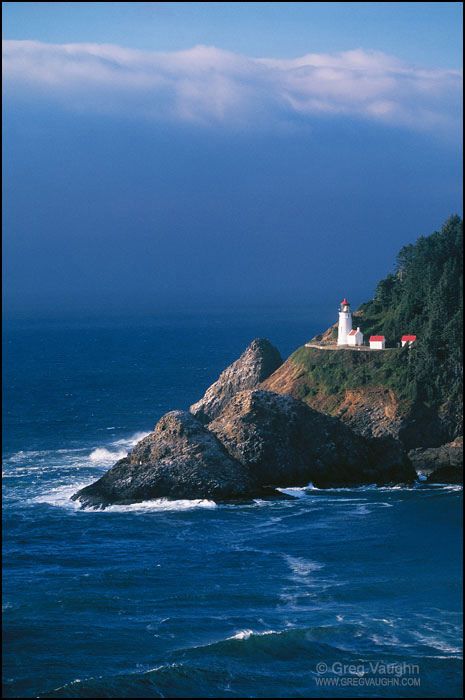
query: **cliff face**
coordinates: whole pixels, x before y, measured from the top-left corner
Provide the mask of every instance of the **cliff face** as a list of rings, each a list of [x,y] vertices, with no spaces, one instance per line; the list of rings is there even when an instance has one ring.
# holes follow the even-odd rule
[[[301,347],[284,364],[262,383],[262,389],[290,395],[303,401],[312,408],[338,418],[360,435],[367,437],[392,437],[401,441],[406,448],[438,446],[452,439],[461,432],[461,417],[452,415],[450,407],[429,407],[426,403],[414,400],[404,392],[404,377],[408,374],[412,356],[408,348],[380,351],[336,350]]]
[[[217,381],[209,387],[202,398],[190,407],[190,412],[203,422],[207,423],[217,417],[230,400],[237,392],[256,387],[279,367],[283,361],[279,352],[267,339],[256,339],[248,347],[240,357],[223,371]]]
[[[318,487],[368,483],[387,483],[397,481],[409,482],[415,480],[415,473],[404,453],[391,441],[386,440],[381,444],[363,439],[337,420],[314,410],[292,397],[261,390],[239,392],[229,403],[221,414],[208,427],[226,448],[231,456],[248,467],[254,478],[263,485],[284,486],[301,486],[311,481]]]

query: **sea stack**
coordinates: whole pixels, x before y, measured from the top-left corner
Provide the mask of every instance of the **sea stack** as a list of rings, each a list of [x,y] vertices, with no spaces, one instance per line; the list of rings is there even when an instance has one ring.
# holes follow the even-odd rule
[[[216,418],[236,393],[248,389],[254,389],[282,365],[283,361],[279,351],[266,339],[260,338],[252,341],[240,357],[223,371],[219,377],[206,391],[202,398],[190,407],[190,412],[203,422],[207,423]]]

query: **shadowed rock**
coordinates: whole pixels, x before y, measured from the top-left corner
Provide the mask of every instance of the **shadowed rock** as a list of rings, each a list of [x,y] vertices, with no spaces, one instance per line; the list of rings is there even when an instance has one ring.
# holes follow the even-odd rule
[[[222,410],[236,393],[243,390],[255,388],[275,371],[283,362],[279,352],[267,339],[255,339],[238,359],[223,371],[216,382],[209,387],[201,400],[190,407],[190,412],[203,422],[207,423],[217,417]]]
[[[311,481],[318,487],[370,483],[412,482],[416,475],[403,449],[392,440],[368,440],[356,434],[336,419],[318,412],[292,397],[262,390],[250,390],[236,394],[219,416],[208,427],[225,446],[232,457],[248,466],[254,478],[263,485],[284,486],[303,485]]]
[[[111,504],[127,504],[155,498],[232,500],[249,498],[260,491],[249,470],[228,454],[217,438],[189,413],[181,411],[173,411],[162,417],[155,427],[154,431],[139,442],[128,456],[118,461],[110,470],[94,483],[82,489],[73,496],[73,500],[79,500],[84,506],[99,507]]]
[[[416,470],[421,472],[427,476],[429,482],[444,483],[463,483],[463,436],[457,438],[453,441],[436,448],[417,449],[410,451],[409,456]]]

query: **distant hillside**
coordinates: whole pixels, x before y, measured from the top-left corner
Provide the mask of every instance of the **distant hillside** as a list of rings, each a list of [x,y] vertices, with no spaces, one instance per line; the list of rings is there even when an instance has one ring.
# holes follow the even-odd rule
[[[282,393],[289,393],[322,411],[337,415],[363,434],[390,434],[400,438],[409,447],[438,445],[454,438],[462,432],[463,274],[463,236],[461,219],[456,215],[447,221],[440,231],[403,248],[398,255],[394,272],[379,283],[373,300],[362,305],[356,313],[365,336],[378,333],[386,336],[388,346],[395,349],[403,333],[417,334],[417,341],[412,347],[379,352],[335,351],[301,347],[264,383],[264,387]],[[324,341],[334,337],[334,327],[319,336]]]

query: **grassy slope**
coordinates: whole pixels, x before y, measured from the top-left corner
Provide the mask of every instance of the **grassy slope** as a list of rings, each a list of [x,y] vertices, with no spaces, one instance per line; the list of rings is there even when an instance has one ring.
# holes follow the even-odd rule
[[[301,347],[290,356],[289,362],[299,369],[299,378],[297,391],[299,398],[310,403],[315,396],[334,398],[328,404],[328,409],[331,403],[336,407],[347,390],[366,386],[391,388],[398,398],[407,407],[411,399],[408,389],[408,381],[411,352],[408,348],[394,349],[383,351],[354,351],[346,350],[332,351]]]

